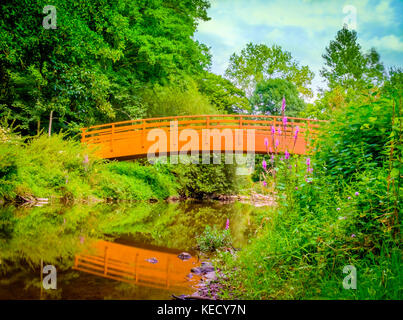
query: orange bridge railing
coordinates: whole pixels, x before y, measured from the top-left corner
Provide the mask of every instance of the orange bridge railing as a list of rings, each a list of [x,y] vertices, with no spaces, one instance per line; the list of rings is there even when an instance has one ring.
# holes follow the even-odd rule
[[[102,158],[124,160],[147,156],[151,152],[156,155],[188,154],[196,151],[205,152],[239,152],[244,153],[251,152],[262,154],[270,151],[282,153],[286,150],[291,153],[298,154],[305,154],[309,151],[310,143],[318,133],[318,128],[326,121],[289,117],[285,126],[281,116],[248,115],[196,115],[194,116],[180,116],[132,120],[93,126],[82,130],[82,142],[96,149],[96,153]],[[296,130],[298,132],[296,140],[295,138]],[[276,131],[273,135],[272,128]]]

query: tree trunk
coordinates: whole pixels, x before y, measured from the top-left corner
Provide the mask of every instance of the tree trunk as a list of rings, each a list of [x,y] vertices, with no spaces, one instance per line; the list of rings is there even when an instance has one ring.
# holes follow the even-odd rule
[[[49,118],[49,127],[48,134],[50,138],[51,135],[52,124],[53,116],[53,110],[51,110]]]

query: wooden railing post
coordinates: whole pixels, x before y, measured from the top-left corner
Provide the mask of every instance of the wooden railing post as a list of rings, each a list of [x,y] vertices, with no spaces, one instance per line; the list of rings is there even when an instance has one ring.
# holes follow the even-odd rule
[[[81,141],[82,143],[85,142],[85,138],[86,128],[81,128]]]
[[[112,124],[111,128],[111,132],[110,147],[110,152],[113,152],[114,150],[113,145],[114,147],[114,138],[115,128],[115,124]]]
[[[173,145],[175,149],[176,147],[177,152],[179,152],[179,146],[176,144],[179,142],[177,137],[178,137],[180,128],[179,130],[178,118],[174,118],[174,122],[175,122],[174,128],[178,128],[177,129],[177,131],[174,136],[172,133],[172,137],[174,137]],[[176,154],[177,156],[177,153],[173,153]],[[171,152],[173,151],[171,150],[170,150]],[[176,124],[176,127],[175,126]]]
[[[108,269],[108,248],[106,245],[104,253],[104,275],[107,275]]]
[[[135,267],[134,271],[135,275],[135,283],[138,283],[138,266],[137,268],[138,262],[138,258],[139,254],[137,251],[135,258]]]
[[[142,120],[142,149],[146,148],[145,147],[145,120]]]
[[[243,122],[243,117],[241,116],[240,115],[239,124],[239,128],[242,128],[243,124],[243,123],[242,120]]]

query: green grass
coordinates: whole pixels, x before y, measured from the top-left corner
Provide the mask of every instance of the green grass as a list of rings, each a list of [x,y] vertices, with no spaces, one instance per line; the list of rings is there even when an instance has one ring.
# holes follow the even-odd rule
[[[0,197],[7,200],[12,201],[20,196],[25,197],[32,196],[50,198],[60,198],[79,201],[97,199],[132,200],[164,199],[172,195],[176,195],[176,185],[173,175],[159,166],[143,165],[132,162],[109,162],[98,159],[79,142],[66,138],[61,134],[55,134],[50,137],[44,135],[32,138],[25,142],[21,140],[11,139],[0,142]],[[10,137],[16,136],[9,133]]]

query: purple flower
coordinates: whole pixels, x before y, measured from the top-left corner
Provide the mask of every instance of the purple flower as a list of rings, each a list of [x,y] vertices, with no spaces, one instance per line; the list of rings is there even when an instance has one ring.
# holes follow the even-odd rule
[[[295,187],[295,190],[298,190],[298,187]]]
[[[273,164],[274,160],[274,155],[272,153],[271,157],[271,161]]]
[[[285,97],[283,97],[282,102],[282,107],[281,110],[283,114],[285,111],[286,106],[286,102]]]
[[[273,148],[269,147],[269,153],[272,153],[272,149]]]
[[[80,236],[80,243],[83,244],[85,239],[83,236]]]
[[[286,160],[290,158],[290,155],[288,151],[286,149],[285,154],[285,158]]]
[[[227,217],[225,229],[226,230],[230,229],[229,228],[229,220]]]
[[[263,158],[262,165],[263,169],[266,170],[267,168],[267,164],[265,160]]]
[[[84,157],[83,164],[88,164],[89,163],[89,159],[88,155],[85,155]]]
[[[340,208],[335,209],[338,211],[340,211]]]
[[[349,195],[348,200],[351,200],[351,197]]]
[[[267,185],[266,181],[263,181],[263,186],[266,187]]]
[[[355,196],[358,196],[359,194],[359,192],[355,192]]]
[[[278,134],[281,135],[282,133],[280,126],[278,129]]]
[[[306,164],[309,168],[311,163],[310,160],[309,156],[306,160]]]
[[[268,147],[268,143],[269,143],[267,138],[265,138],[264,140],[264,144],[267,148]]]
[[[286,126],[287,124],[287,118],[285,115],[283,118],[283,125]]]
[[[299,126],[297,126],[295,130],[294,137],[295,141],[297,138],[299,130]]]
[[[352,234],[351,237],[352,238],[356,237],[356,235],[354,234]]]
[[[275,127],[273,126],[271,126],[271,132],[273,136],[275,133]]]
[[[285,159],[282,157],[280,157],[280,161],[283,161]]]
[[[275,147],[277,148],[279,145],[279,141],[277,138],[275,142]]]

